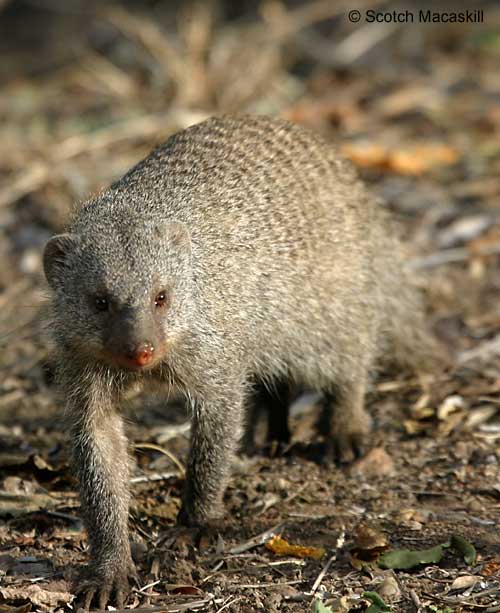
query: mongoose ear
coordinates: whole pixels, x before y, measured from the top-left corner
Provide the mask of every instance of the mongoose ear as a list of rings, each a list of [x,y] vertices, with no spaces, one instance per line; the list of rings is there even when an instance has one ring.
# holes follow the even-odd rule
[[[69,234],[61,234],[53,237],[49,240],[45,247],[43,255],[43,265],[46,278],[50,287],[54,290],[61,285],[62,278],[65,265],[68,254],[74,251],[77,241],[76,236]]]

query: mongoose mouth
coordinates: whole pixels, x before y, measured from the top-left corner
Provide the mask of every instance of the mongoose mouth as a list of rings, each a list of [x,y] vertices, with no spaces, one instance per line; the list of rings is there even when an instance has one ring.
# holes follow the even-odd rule
[[[146,342],[128,348],[123,352],[106,352],[106,359],[119,367],[129,370],[139,371],[148,369],[155,365],[158,360],[155,354],[155,348],[150,342]]]
[[[111,361],[119,367],[124,368],[128,370],[137,371],[146,370],[154,366],[155,362],[154,360],[144,362],[129,358],[126,356],[118,356],[114,355]]]

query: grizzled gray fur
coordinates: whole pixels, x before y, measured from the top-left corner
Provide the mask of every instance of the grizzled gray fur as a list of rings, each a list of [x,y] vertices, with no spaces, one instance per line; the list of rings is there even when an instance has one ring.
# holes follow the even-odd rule
[[[114,593],[121,606],[133,568],[128,537],[129,475],[127,444],[119,408],[120,397],[131,382],[160,380],[184,390],[192,411],[191,447],[180,523],[202,524],[219,513],[233,454],[241,437],[245,402],[253,381],[290,380],[335,398],[329,432],[340,456],[352,456],[366,437],[371,423],[363,407],[367,378],[377,359],[392,355],[410,362],[431,346],[424,330],[418,296],[402,269],[402,249],[386,211],[378,204],[331,145],[305,129],[280,120],[262,117],[227,116],[212,119],[174,135],[103,193],[81,205],[67,233],[50,239],[44,254],[44,267],[52,291],[51,328],[57,350],[58,377],[70,417],[74,460],[80,484],[82,507],[91,545],[90,573],[82,588],[88,605],[94,596],[102,608]]]

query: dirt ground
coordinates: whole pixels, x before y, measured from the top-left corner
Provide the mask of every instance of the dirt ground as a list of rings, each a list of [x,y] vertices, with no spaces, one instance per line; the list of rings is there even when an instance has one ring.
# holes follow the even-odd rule
[[[375,375],[367,401],[376,426],[367,456],[353,465],[328,468],[319,463],[321,439],[313,428],[318,410],[310,396],[292,408],[293,441],[283,454],[267,453],[238,459],[225,499],[225,517],[208,532],[175,530],[189,437],[186,411],[157,392],[127,399],[133,468],[130,525],[139,576],[128,605],[142,611],[277,612],[405,612],[500,611],[500,8],[496,2],[473,4],[484,9],[483,24],[367,23],[366,9],[388,12],[402,8],[392,3],[290,2],[96,2],[80,0],[0,1],[0,122],[0,466],[0,613],[74,610],[73,581],[86,558],[86,540],[79,517],[79,503],[69,467],[64,425],[51,377],[50,358],[39,315],[45,297],[40,253],[48,236],[62,229],[73,204],[111,182],[169,134],[222,110],[276,114],[307,125],[338,143],[371,186],[401,218],[435,332],[452,355],[450,368],[433,376],[393,370]],[[382,568],[381,554],[400,549],[425,550],[452,541],[436,559],[401,569]],[[275,535],[311,550],[277,551]],[[359,24],[349,23],[348,12],[355,7],[362,12]],[[466,10],[459,2],[439,10]],[[423,3],[404,5],[416,15]]]

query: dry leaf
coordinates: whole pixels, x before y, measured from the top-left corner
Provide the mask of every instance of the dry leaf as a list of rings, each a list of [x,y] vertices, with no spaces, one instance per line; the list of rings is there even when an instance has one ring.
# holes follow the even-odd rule
[[[27,603],[23,605],[17,607],[15,606],[11,606],[5,603],[0,603],[0,613],[27,613],[31,611],[32,607],[31,603]]]
[[[418,145],[411,149],[393,152],[389,157],[388,165],[390,169],[401,174],[418,175],[430,170],[437,165],[451,165],[458,161],[459,157],[459,153],[453,148],[447,145],[433,144],[428,145]]]
[[[500,562],[494,561],[489,561],[483,568],[481,574],[484,576],[493,576],[500,575]]]
[[[392,151],[383,146],[372,143],[348,143],[342,149],[343,153],[357,165],[363,167],[375,168],[407,175],[420,175],[439,165],[449,165],[457,162],[460,157],[459,152],[451,146],[431,143],[417,145],[404,149]]]
[[[29,495],[13,494],[6,492],[0,492],[0,516],[9,516],[18,517],[42,509],[54,509],[57,505],[57,500],[49,495],[44,493],[34,493]]]
[[[404,420],[403,424],[406,434],[411,435],[409,436],[417,435],[421,434],[426,431],[429,425],[428,423],[421,422],[414,420]]]
[[[466,408],[466,404],[462,396],[456,395],[452,395],[445,398],[445,399],[438,408],[437,412],[437,416],[439,420],[443,421],[447,419],[453,413]]]
[[[377,560],[381,553],[385,551],[389,547],[387,536],[379,530],[362,524],[357,530],[355,537],[354,545],[350,551],[350,561],[353,567],[359,570]]]
[[[453,413],[444,421],[439,424],[438,428],[438,432],[439,436],[448,436],[462,425],[466,415],[466,411],[461,411],[459,412]]]
[[[411,410],[411,414],[413,418],[419,421],[427,420],[433,418],[436,413],[435,409],[429,406],[419,407],[420,408],[413,407]]]
[[[468,575],[464,575],[456,578],[452,583],[450,587],[450,591],[462,591],[466,589],[475,585],[479,580],[480,582],[480,577],[476,576]]]
[[[483,423],[487,421],[497,413],[499,409],[499,406],[487,405],[482,407],[469,411],[465,422],[466,426],[470,428],[474,428]]]
[[[409,508],[405,509],[401,509],[395,516],[395,520],[401,523],[417,522],[422,524],[427,522],[433,514],[431,511],[425,510],[420,510]]]
[[[388,540],[386,534],[375,528],[369,526],[363,525],[358,528],[355,537],[355,548],[365,550],[365,551],[377,549],[386,549],[388,545]]]
[[[493,262],[498,256],[498,254],[484,255],[488,250],[493,250],[500,245],[500,225],[497,224],[490,228],[487,233],[467,242],[467,248],[471,254],[473,256],[485,262]]]
[[[355,144],[345,144],[342,148],[343,154],[351,160],[355,165],[363,167],[385,167],[387,160],[387,151],[381,146],[371,143],[359,143]]]
[[[295,557],[317,559],[322,558],[326,552],[324,548],[312,547],[308,547],[300,545],[294,545],[289,543],[280,536],[274,536],[273,538],[265,543],[265,547],[277,555],[290,555]]]
[[[68,592],[50,591],[45,589],[39,585],[33,584],[31,585],[23,585],[0,588],[0,595],[6,600],[22,600],[29,599],[33,605],[42,606],[47,606],[56,607],[57,605],[68,604],[74,599],[74,595]]]

